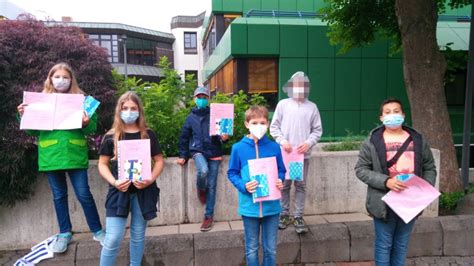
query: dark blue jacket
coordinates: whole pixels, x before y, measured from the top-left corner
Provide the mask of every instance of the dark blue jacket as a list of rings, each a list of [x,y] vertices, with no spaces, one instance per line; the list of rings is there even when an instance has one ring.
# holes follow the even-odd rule
[[[280,200],[266,201],[257,203],[253,203],[252,194],[246,190],[245,185],[250,179],[248,160],[256,159],[256,145],[258,145],[259,154],[259,158],[276,157],[279,178],[284,181],[286,171],[282,157],[280,146],[275,142],[270,140],[265,136],[255,144],[254,140],[244,136],[241,141],[234,144],[232,148],[227,175],[232,184],[237,188],[239,196],[239,203],[238,214],[249,217],[264,217],[281,213]]]
[[[207,158],[218,157],[222,155],[222,142],[219,136],[209,136],[210,120],[210,108],[199,109],[195,107],[188,116],[182,128],[179,140],[179,157],[187,159],[198,153],[202,153]]]

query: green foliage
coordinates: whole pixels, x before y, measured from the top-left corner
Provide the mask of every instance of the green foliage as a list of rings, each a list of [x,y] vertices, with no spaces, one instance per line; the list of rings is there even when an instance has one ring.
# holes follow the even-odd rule
[[[164,77],[159,83],[147,82],[143,82],[139,79],[131,78],[124,80],[123,76],[114,73],[114,78],[116,82],[117,92],[120,95],[129,90],[135,91],[140,97],[143,102],[147,124],[156,133],[165,157],[178,156],[178,145],[180,132],[186,118],[190,113],[195,104],[193,100],[193,92],[197,85],[192,75],[188,75],[183,82],[177,72],[170,68],[170,63],[166,57],[161,57],[159,65],[164,70]],[[241,91],[239,93],[229,96],[218,93],[209,101],[216,103],[233,103],[235,116],[234,127],[234,136],[224,146],[224,152],[229,153],[231,145],[239,140],[247,131],[244,125],[245,117],[245,111],[252,105],[266,105],[265,99],[257,93],[250,96]]]
[[[335,143],[326,145],[321,148],[325,151],[346,151],[359,150],[361,146],[362,142],[366,137],[365,135],[353,135],[353,133],[349,131],[347,131],[347,136],[340,142]]]
[[[445,209],[451,210],[455,210],[457,206],[457,203],[465,196],[464,192],[457,191],[457,192],[442,193],[439,200],[439,207]]]
[[[467,68],[468,56],[468,52],[459,50],[452,50],[450,46],[454,43],[448,43],[444,48],[443,53],[445,57],[447,65],[444,81],[445,84],[454,82],[456,77],[457,73],[462,73],[466,72]]]
[[[170,68],[170,63],[166,57],[160,58],[159,66],[164,72],[164,77],[159,83],[147,82],[143,82],[139,79],[133,77],[125,80],[119,75],[114,75],[117,85],[118,94],[122,94],[128,90],[133,90],[139,95],[143,103],[147,124],[156,133],[165,156],[176,156],[178,153],[178,139],[179,133],[187,115],[192,107],[192,95],[193,91],[197,85],[191,74],[183,82],[181,77],[174,69]]]
[[[401,38],[395,11],[395,0],[354,0],[350,1],[346,0],[325,0],[327,6],[321,10],[327,16],[323,19],[327,21],[330,28],[329,36],[332,44],[341,44],[342,46],[339,52],[344,53],[353,48],[370,44],[378,38],[386,38],[392,40],[391,52],[394,53],[400,51],[401,45]],[[433,4],[437,5],[438,14],[444,12],[447,5],[451,8],[460,8],[471,3],[469,0],[433,0]],[[406,4],[412,4],[408,0]]]
[[[260,105],[267,106],[265,98],[259,94],[253,94],[250,96],[246,94],[241,90],[236,94],[229,96],[218,93],[211,100],[211,102],[218,103],[234,103],[234,134],[224,146],[224,154],[230,154],[230,150],[232,145],[237,142],[241,140],[242,137],[248,133],[248,130],[246,129],[244,124],[245,120],[245,113],[247,109],[251,106],[256,105]]]

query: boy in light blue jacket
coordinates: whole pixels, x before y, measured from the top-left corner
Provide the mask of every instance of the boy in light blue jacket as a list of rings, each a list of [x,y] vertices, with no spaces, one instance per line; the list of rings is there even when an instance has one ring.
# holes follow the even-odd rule
[[[244,226],[245,246],[247,265],[259,265],[258,252],[259,247],[260,231],[262,232],[263,252],[263,265],[275,265],[279,217],[281,211],[280,200],[266,201],[254,203],[252,196],[258,185],[256,181],[250,181],[248,160],[270,157],[276,157],[278,172],[277,188],[281,190],[283,186],[282,181],[284,180],[286,172],[279,145],[265,137],[268,127],[268,110],[262,106],[253,106],[246,111],[245,116],[245,126],[249,129],[250,133],[237,143],[233,145],[229,163],[228,178],[237,189],[239,193],[239,205],[238,212],[242,217]]]

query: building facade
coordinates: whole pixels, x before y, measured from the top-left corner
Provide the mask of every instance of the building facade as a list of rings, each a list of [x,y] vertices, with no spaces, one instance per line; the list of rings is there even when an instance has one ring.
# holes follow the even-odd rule
[[[91,40],[97,45],[104,48],[107,52],[109,61],[119,74],[136,77],[146,81],[158,82],[163,75],[161,69],[157,66],[161,56],[167,56],[172,68],[174,63],[173,44],[175,39],[172,34],[118,23],[101,23],[79,22],[73,22],[68,19],[62,22],[45,22],[46,25],[51,26],[58,25],[73,26],[81,28],[87,38]]]
[[[404,81],[401,54],[392,55],[389,51],[390,42],[386,40],[379,40],[368,46],[353,49],[343,55],[338,53],[339,47],[331,45],[327,36],[328,28],[326,23],[322,21],[318,12],[324,5],[324,0],[212,0],[212,12],[208,21],[204,26],[203,39],[204,58],[203,81],[213,91],[229,94],[242,90],[248,93],[261,93],[269,102],[271,110],[279,100],[288,96],[280,90],[295,71],[303,71],[308,75],[311,82],[311,93],[309,98],[317,104],[321,114],[324,131],[322,141],[331,141],[343,139],[350,135],[366,135],[370,129],[379,123],[379,104],[388,97],[400,98],[405,107],[409,107]],[[470,6],[462,9],[454,10],[447,9],[445,20],[438,23],[438,40],[441,46],[453,41],[452,49],[466,51],[467,47],[470,23],[458,20],[460,16],[470,15]],[[450,113],[454,140],[456,144],[462,143],[463,91],[465,79],[461,75],[457,89],[447,89],[448,108]],[[409,108],[407,108],[407,123],[411,125]]]
[[[174,67],[183,78],[189,74],[193,74],[199,85],[202,85],[202,77],[201,73],[203,66],[203,52],[202,45],[200,41],[203,22],[205,18],[205,12],[204,12],[196,16],[177,16],[172,18],[171,25],[171,32],[175,38],[173,45],[174,59]]]

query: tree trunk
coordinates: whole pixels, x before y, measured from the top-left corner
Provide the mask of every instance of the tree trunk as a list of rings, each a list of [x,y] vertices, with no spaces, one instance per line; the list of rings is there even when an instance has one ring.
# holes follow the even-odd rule
[[[440,191],[449,192],[461,190],[462,186],[452,137],[452,131],[445,97],[443,81],[446,68],[446,63],[444,57],[439,49],[436,38],[437,18],[436,0],[418,0],[414,1],[396,0],[395,7],[403,48],[403,57],[404,79],[411,110],[414,127],[422,133],[432,148],[440,149],[441,156],[440,183]]]

